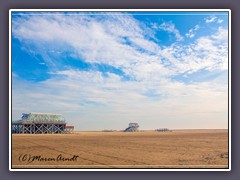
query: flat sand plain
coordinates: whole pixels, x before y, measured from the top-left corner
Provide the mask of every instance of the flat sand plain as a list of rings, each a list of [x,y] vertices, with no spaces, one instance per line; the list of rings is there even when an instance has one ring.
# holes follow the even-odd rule
[[[228,130],[176,130],[172,132],[158,132],[154,131],[132,132],[75,132],[72,134],[12,134],[12,168],[228,168]]]

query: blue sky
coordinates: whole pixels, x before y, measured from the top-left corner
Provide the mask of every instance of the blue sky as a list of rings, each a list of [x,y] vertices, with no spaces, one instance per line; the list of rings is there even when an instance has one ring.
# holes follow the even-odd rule
[[[141,129],[154,129],[163,127],[174,128],[227,128],[228,124],[228,12],[222,12],[91,12],[12,12],[12,111],[13,120],[20,119],[21,113],[35,112],[58,113],[63,114],[69,124],[74,125],[77,130],[124,129],[131,122],[138,122]]]

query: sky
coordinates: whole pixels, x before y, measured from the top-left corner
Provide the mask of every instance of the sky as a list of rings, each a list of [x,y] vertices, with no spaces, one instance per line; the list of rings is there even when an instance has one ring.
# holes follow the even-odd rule
[[[74,125],[76,130],[103,130],[107,129],[122,130],[126,128],[130,122],[138,123],[141,129],[155,129],[159,128],[182,129],[218,129],[228,128],[228,12],[223,12],[12,12],[11,64],[12,68],[12,120],[22,119],[20,114],[34,112],[63,114],[69,125]]]

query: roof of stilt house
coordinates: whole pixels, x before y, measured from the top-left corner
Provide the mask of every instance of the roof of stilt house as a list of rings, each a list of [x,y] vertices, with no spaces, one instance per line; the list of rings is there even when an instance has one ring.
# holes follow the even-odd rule
[[[26,113],[22,113],[22,119],[19,121],[26,122],[38,122],[39,124],[39,122],[56,123],[65,123],[65,118],[60,114],[44,113],[38,113],[32,112],[28,114]]]

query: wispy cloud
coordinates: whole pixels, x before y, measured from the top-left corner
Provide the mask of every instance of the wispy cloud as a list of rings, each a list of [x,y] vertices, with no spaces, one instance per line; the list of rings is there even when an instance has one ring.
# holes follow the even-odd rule
[[[215,16],[210,16],[206,18],[205,19],[206,24],[207,23],[211,23],[216,21],[217,17]]]
[[[184,34],[187,36],[185,37],[193,38],[194,37],[196,32],[200,27],[201,26],[197,25],[195,27],[190,29],[188,32],[189,33]]]
[[[223,19],[218,19],[217,23],[221,24],[223,21]]]
[[[131,121],[137,121],[142,127],[153,128],[156,126],[162,126],[164,122],[158,120],[159,118],[168,120],[167,126],[171,128],[196,127],[200,128],[209,127],[213,128],[220,127],[224,127],[225,121],[221,122],[221,118],[226,118],[222,112],[226,112],[227,101],[226,86],[220,86],[216,83],[196,83],[188,85],[179,82],[175,82],[167,80],[150,82],[148,81],[141,82],[135,81],[131,82],[125,81],[121,81],[119,77],[113,74],[109,74],[108,78],[103,78],[100,72],[87,72],[70,70],[72,71],[68,71],[58,72],[57,76],[39,84],[35,84],[30,82],[14,82],[13,101],[13,111],[17,117],[23,111],[29,112],[33,111],[63,113],[69,123],[74,124],[77,129],[100,129],[104,127],[120,129],[125,127]],[[215,113],[216,115],[221,114],[215,127],[207,123],[213,122],[212,116],[208,116]],[[188,125],[192,123],[193,115],[196,122],[194,126]],[[210,122],[202,124],[203,120]],[[179,116],[177,121],[175,115]],[[200,115],[196,119],[196,114]],[[30,89],[24,87],[32,87]],[[178,121],[182,121],[180,125]],[[102,125],[99,125],[100,121]]]
[[[67,17],[59,15],[56,16],[34,16],[22,19],[17,19],[13,21],[13,35],[24,42],[32,45],[38,53],[44,57],[45,63],[49,66],[59,63],[59,58],[63,54],[53,53],[57,51],[61,52],[68,51],[70,56],[81,59],[90,63],[106,64],[122,70],[127,75],[138,80],[142,80],[151,74],[152,79],[155,72],[157,78],[175,75],[179,72],[183,73],[185,68],[189,71],[195,71],[204,68],[213,69],[218,69],[220,64],[227,64],[227,42],[226,29],[221,28],[215,33],[210,36],[199,37],[195,42],[185,45],[173,44],[167,48],[149,40],[144,34],[144,30],[140,28],[139,24],[132,16],[104,16],[99,22],[95,17],[75,16]],[[179,32],[175,28],[174,23],[163,23],[158,27],[170,32],[175,32],[181,40]],[[188,37],[193,37],[195,32],[201,27],[197,25],[189,31]],[[177,62],[179,62],[179,66],[175,69]],[[198,69],[192,64],[198,64]],[[131,23],[131,27],[125,25]],[[224,42],[219,43],[220,39]],[[56,60],[51,57],[54,55]],[[186,62],[188,62],[188,66],[186,67]],[[168,66],[170,62],[172,66]],[[209,53],[212,57],[210,58]]]
[[[228,41],[227,30],[220,27],[217,32],[209,36],[204,36],[200,37],[193,43],[186,45],[179,45],[175,44],[163,50],[164,56],[168,58],[172,65],[173,66],[169,66],[174,69],[174,72],[181,73],[192,73],[198,71],[202,69],[206,69],[210,71],[219,70],[228,70]]]
[[[169,33],[170,33],[174,34],[177,40],[177,41],[181,41],[185,39],[181,36],[181,35],[179,31],[175,26],[175,24],[174,24],[170,21],[168,22],[163,22],[162,24],[158,25],[156,23],[152,24],[152,28],[160,30],[167,31]]]
[[[210,16],[204,19],[206,23],[211,23],[215,22],[219,24],[221,24],[224,20],[215,16]]]

